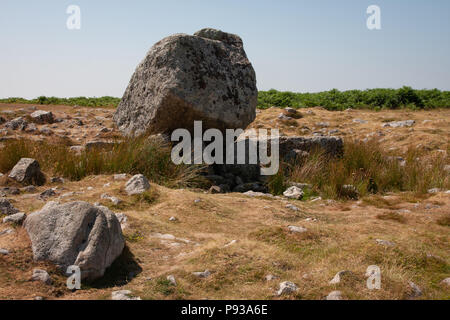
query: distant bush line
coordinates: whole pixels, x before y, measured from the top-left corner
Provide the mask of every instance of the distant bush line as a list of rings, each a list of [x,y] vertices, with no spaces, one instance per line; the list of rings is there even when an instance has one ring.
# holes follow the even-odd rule
[[[316,93],[304,93],[280,92],[276,90],[260,91],[258,98],[258,107],[263,109],[274,106],[299,108],[320,106],[330,110],[344,110],[349,108],[358,109],[373,109],[377,110],[386,109],[398,109],[402,108],[417,109],[450,108],[450,91],[441,91],[437,89],[427,90],[416,90],[406,86],[399,89],[376,89],[358,90],[340,91],[336,89],[328,91]]]
[[[121,99],[119,98],[109,96],[99,97],[90,97],[92,98],[84,97],[61,98],[55,97],[48,97],[42,96],[37,98],[28,100],[28,99],[12,97],[13,98],[0,99],[0,103],[7,103],[14,104],[12,103],[23,104],[50,105],[61,105],[76,106],[93,107],[117,107]]]
[[[378,89],[356,90],[340,91],[336,89],[315,93],[296,93],[287,91],[283,92],[272,89],[268,91],[259,91],[258,102],[258,108],[263,109],[269,108],[273,106],[278,107],[286,107],[299,108],[320,106],[329,110],[344,110],[348,108],[359,109],[372,109],[376,110],[387,109],[401,109],[399,108],[419,109],[450,108],[450,91],[441,91],[437,89],[430,89],[416,90],[406,86],[399,89]],[[63,98],[41,96],[35,99],[28,100],[21,98],[14,98],[0,99],[0,103],[15,103],[49,105],[47,104],[93,107],[117,107],[121,98],[107,96],[89,98],[85,97]]]

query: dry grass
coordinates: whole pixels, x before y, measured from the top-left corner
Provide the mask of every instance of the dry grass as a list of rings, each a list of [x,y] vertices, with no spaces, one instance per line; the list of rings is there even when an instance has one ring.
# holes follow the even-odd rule
[[[95,148],[86,149],[80,155],[70,151],[68,145],[57,141],[49,142],[38,142],[24,139],[7,141],[0,155],[0,172],[9,172],[21,158],[35,158],[46,172],[74,180],[79,180],[89,175],[110,174],[118,173],[143,174],[150,180],[170,187],[193,186],[200,182],[197,172],[202,168],[191,166],[175,165],[171,160],[170,154],[171,148],[159,140],[146,137],[138,137],[114,142],[107,150]]]
[[[39,288],[33,283],[22,281],[36,265],[30,261],[31,250],[26,235],[20,227],[16,227],[16,234],[0,238],[0,246],[10,249],[12,253],[1,267],[0,296],[10,298],[31,298],[36,293],[52,299],[108,299],[113,290],[126,289],[145,299],[321,299],[334,290],[341,290],[347,299],[408,299],[408,281],[414,281],[423,291],[422,299],[450,299],[448,290],[438,284],[450,273],[449,240],[448,226],[439,225],[421,210],[412,209],[412,204],[399,202],[400,206],[410,208],[407,219],[401,223],[394,219],[380,219],[386,212],[386,208],[364,207],[341,210],[339,205],[324,206],[295,201],[294,204],[300,208],[300,212],[293,212],[285,208],[285,202],[280,200],[254,199],[232,194],[216,195],[169,189],[154,185],[159,198],[142,207],[126,206],[122,210],[129,218],[129,226],[124,231],[128,248],[124,255],[112,266],[103,280],[77,292],[71,292],[63,288],[64,278],[52,271],[58,291],[45,287]],[[94,190],[74,197],[79,200],[94,201],[101,193],[116,194],[126,203],[132,203],[135,198],[120,194],[120,182],[114,182],[111,176],[97,176],[64,185],[70,191],[92,186]],[[368,265],[378,265],[382,271],[382,289],[371,291],[366,288],[364,274]],[[299,286],[298,294],[277,297],[275,293],[281,281],[292,281]],[[355,275],[337,286],[328,283],[339,270],[350,270]],[[36,200],[14,196],[16,207],[29,213]],[[432,212],[436,219],[445,217],[450,203],[448,199],[439,197],[442,206]],[[152,237],[153,233],[172,234],[181,240],[165,241]],[[297,235],[288,231],[289,224],[308,228],[306,233]],[[197,279],[191,272],[209,270],[213,274],[206,279]],[[395,242],[396,247],[385,247],[377,244],[374,239],[383,239]],[[166,281],[167,275],[174,275],[178,286],[173,286]],[[269,273],[279,278],[271,281],[264,280]],[[171,216],[178,218],[176,222],[168,221]],[[111,187],[104,187],[105,182],[111,182]],[[232,245],[224,247],[233,240],[238,240]],[[76,199],[62,199],[67,202]],[[197,204],[194,199],[202,199]],[[316,221],[306,221],[307,217]]]
[[[450,189],[450,177],[444,168],[448,160],[447,155],[442,153],[434,154],[426,154],[415,149],[409,149],[405,158],[406,161],[404,165],[387,153],[376,141],[362,142],[345,140],[344,145],[344,155],[340,158],[330,158],[320,153],[315,153],[306,159],[291,163],[282,166],[282,174],[287,181],[291,181],[312,184],[313,190],[328,198],[345,198],[349,197],[342,186],[347,185],[355,186],[360,196],[379,193],[411,191],[417,194],[425,194],[430,188]],[[280,174],[271,178],[272,190],[278,193],[285,185]]]
[[[317,194],[333,196],[338,183],[355,183],[363,197],[360,201],[289,201],[301,210],[295,211],[286,208],[287,201],[268,198],[249,198],[239,194],[208,194],[192,189],[178,190],[169,188],[184,180],[161,160],[161,167],[150,163],[149,174],[154,182],[149,192],[139,197],[132,197],[123,192],[124,181],[115,181],[110,173],[126,168],[130,174],[148,164],[131,147],[121,146],[122,159],[105,152],[105,160],[93,155],[72,156],[68,153],[65,141],[49,141],[45,144],[26,143],[21,147],[19,141],[11,154],[0,153],[1,172],[6,174],[21,156],[31,155],[38,159],[47,174],[64,174],[76,178],[61,185],[57,193],[74,192],[73,196],[49,199],[64,202],[79,200],[95,203],[104,192],[123,200],[117,208],[104,201],[113,211],[126,213],[129,225],[124,231],[127,247],[122,256],[111,266],[102,280],[75,292],[66,289],[64,277],[51,264],[34,262],[28,237],[23,227],[0,224],[0,232],[11,227],[15,233],[0,236],[0,247],[10,250],[10,255],[0,257],[0,299],[31,299],[37,295],[52,299],[110,299],[112,291],[125,289],[144,299],[322,299],[333,290],[341,290],[346,299],[409,299],[408,281],[414,281],[424,292],[420,299],[450,299],[450,290],[439,283],[450,275],[450,234],[448,230],[450,199],[445,193],[431,194],[423,193],[430,185],[448,189],[448,177],[440,169],[446,160],[441,153],[435,153],[436,148],[447,150],[447,124],[438,122],[421,125],[419,119],[446,117],[443,111],[424,112],[407,114],[403,111],[372,113],[364,111],[352,113],[352,117],[379,121],[375,124],[360,125],[353,135],[346,126],[348,113],[333,113],[315,108],[314,115],[304,112],[304,118],[296,120],[300,126],[292,129],[283,125],[282,129],[295,134],[302,127],[321,121],[330,122],[330,128],[338,127],[351,141],[379,128],[383,118],[403,119],[413,117],[419,121],[414,135],[407,128],[389,131],[374,151],[356,143],[347,150],[350,159],[344,158],[322,164],[320,154],[296,177],[303,182],[313,181],[313,190],[309,190],[306,199]],[[7,197],[19,210],[28,214],[44,205],[37,197],[47,186],[38,187],[34,194],[24,193]],[[367,290],[364,274],[368,265],[380,266],[382,279],[381,290]],[[376,163],[380,153],[383,160],[386,155],[401,155],[408,160],[418,156],[421,160],[406,167],[384,168],[385,162]],[[29,281],[32,270],[37,267],[47,269],[55,282],[51,287]],[[277,297],[276,292],[281,281],[292,281],[300,288],[296,294]],[[336,286],[328,283],[339,270],[350,270],[354,275]],[[266,125],[279,114],[280,110],[267,110],[258,115],[258,125]],[[272,182],[273,189],[283,189],[287,180],[285,176],[293,167],[288,166]],[[364,191],[369,178],[374,178],[380,192],[373,195]],[[154,233],[173,234],[178,240],[166,241],[154,237]],[[308,228],[306,233],[296,235],[287,230],[292,225]],[[211,276],[206,279],[197,279],[191,272],[211,270]],[[70,159],[57,171],[58,152]],[[421,143],[431,150],[411,151],[411,157],[405,152]],[[376,238],[395,242],[394,248],[377,244]],[[446,132],[435,136],[422,130],[429,130],[434,126]],[[173,274],[178,282],[176,286],[171,285],[165,278]],[[387,149],[398,145],[405,153],[397,154]],[[392,181],[386,175],[390,172],[400,172]],[[266,281],[267,274],[278,276],[276,280]],[[156,153],[152,159],[165,159]],[[397,143],[399,136],[407,138]],[[178,220],[168,221],[173,216]]]

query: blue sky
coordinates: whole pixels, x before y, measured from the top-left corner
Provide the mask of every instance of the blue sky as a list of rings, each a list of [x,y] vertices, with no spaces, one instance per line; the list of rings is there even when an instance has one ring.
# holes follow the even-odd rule
[[[212,27],[238,34],[243,38],[246,51],[256,71],[259,90],[266,90],[272,88],[302,92],[314,92],[336,88],[341,90],[383,87],[395,88],[407,85],[417,88],[436,88],[450,90],[450,0],[339,0],[285,0],[273,1],[257,0],[166,0],[162,1],[140,0],[121,1],[117,0],[42,0],[38,1],[20,0],[0,0],[0,97],[17,96],[31,98],[41,95],[66,97],[73,96],[122,96],[134,69],[155,42],[173,33],[193,33],[204,27]],[[73,3],[81,8],[81,30],[70,31],[66,27],[66,8]],[[381,9],[382,30],[369,31],[366,26],[368,5],[378,5]]]

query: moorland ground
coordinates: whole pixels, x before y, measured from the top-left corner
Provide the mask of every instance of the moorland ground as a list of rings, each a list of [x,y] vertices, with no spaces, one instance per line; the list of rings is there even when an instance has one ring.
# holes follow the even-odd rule
[[[421,158],[420,166],[406,165],[406,169],[398,169],[398,185],[377,175],[376,180],[384,188],[375,193],[364,193],[365,180],[352,171],[351,181],[360,189],[360,198],[356,200],[343,199],[325,184],[314,185],[318,180],[305,173],[292,170],[286,178],[313,184],[310,193],[303,201],[266,197],[250,197],[240,193],[210,194],[203,189],[182,183],[171,183],[157,176],[149,177],[152,187],[143,197],[128,196],[123,190],[126,180],[116,180],[112,174],[122,170],[94,166],[77,175],[71,175],[72,171],[50,159],[39,147],[57,144],[67,148],[74,145],[82,146],[91,141],[107,141],[121,139],[112,122],[113,108],[91,108],[56,105],[39,105],[38,109],[52,111],[57,119],[65,120],[51,125],[36,124],[36,131],[1,130],[0,172],[6,174],[20,157],[32,154],[40,161],[46,176],[65,176],[65,182],[48,182],[43,186],[6,197],[20,210],[28,214],[39,209],[49,200],[64,202],[83,200],[92,203],[98,202],[129,217],[124,231],[126,248],[123,254],[108,270],[105,277],[92,284],[83,284],[83,290],[72,292],[65,287],[66,279],[51,264],[33,261],[30,242],[24,228],[0,223],[0,232],[11,229],[12,233],[0,235],[0,247],[9,250],[9,255],[0,257],[0,299],[32,299],[37,296],[53,299],[109,299],[113,290],[127,289],[144,299],[322,299],[333,290],[340,290],[346,299],[407,299],[415,296],[409,282],[414,282],[423,292],[417,299],[450,299],[450,288],[441,281],[450,276],[450,200],[448,171],[443,170],[449,163],[450,109],[418,110],[361,110],[329,111],[323,108],[303,108],[298,119],[280,120],[279,115],[284,109],[274,107],[258,111],[253,128],[278,128],[284,135],[332,135],[342,137],[346,145],[355,145],[368,155],[374,148],[384,155],[411,161],[411,157]],[[0,115],[9,120],[19,116],[26,116],[34,110],[30,104],[0,104]],[[381,290],[367,290],[365,274],[368,265],[378,265],[382,273]],[[32,270],[37,267],[46,268],[53,280],[52,286],[30,281]],[[295,294],[279,297],[275,293],[281,281],[292,281],[300,288]],[[338,183],[332,178],[355,167],[343,162],[332,169],[327,167],[329,184]],[[349,270],[354,274],[337,285],[328,283],[340,270]],[[388,122],[415,119],[412,127],[382,127]],[[49,188],[55,188],[56,196],[43,200],[38,195]],[[191,273],[208,269],[212,274],[206,279],[198,279]],[[118,206],[100,197],[106,193],[122,200]],[[299,234],[290,232],[288,226],[305,227],[307,231]],[[27,139],[27,147],[19,150],[13,143]],[[178,283],[175,287],[165,278],[172,274]],[[388,240],[392,245],[380,244],[377,240]],[[298,210],[285,206],[292,203]],[[273,280],[267,280],[266,275],[273,275]],[[135,173],[131,167],[128,177]]]

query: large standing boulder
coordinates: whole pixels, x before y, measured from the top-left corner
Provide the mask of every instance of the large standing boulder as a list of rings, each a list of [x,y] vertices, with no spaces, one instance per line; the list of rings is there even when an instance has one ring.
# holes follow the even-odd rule
[[[228,129],[244,128],[254,120],[256,115],[257,96],[256,77],[255,72],[245,53],[242,40],[239,36],[212,29],[204,29],[192,35],[178,34],[167,37],[154,45],[136,70],[114,116],[114,120],[121,131],[127,135],[137,135],[150,131],[156,133],[169,133],[178,128],[185,128],[192,131],[194,120],[203,120],[203,129],[216,128],[220,130]]]
[[[24,184],[43,185],[45,182],[45,175],[41,172],[39,163],[34,159],[26,158],[22,158],[14,167],[10,173],[8,177],[17,181]]]
[[[125,244],[120,224],[115,214],[105,207],[97,207],[85,202],[73,202],[60,205],[51,201],[42,209],[29,215],[26,219],[24,225],[31,239],[34,259],[38,261],[49,261],[56,264],[64,273],[70,265],[80,266],[82,279],[93,280],[103,276],[105,271],[122,252]]]

